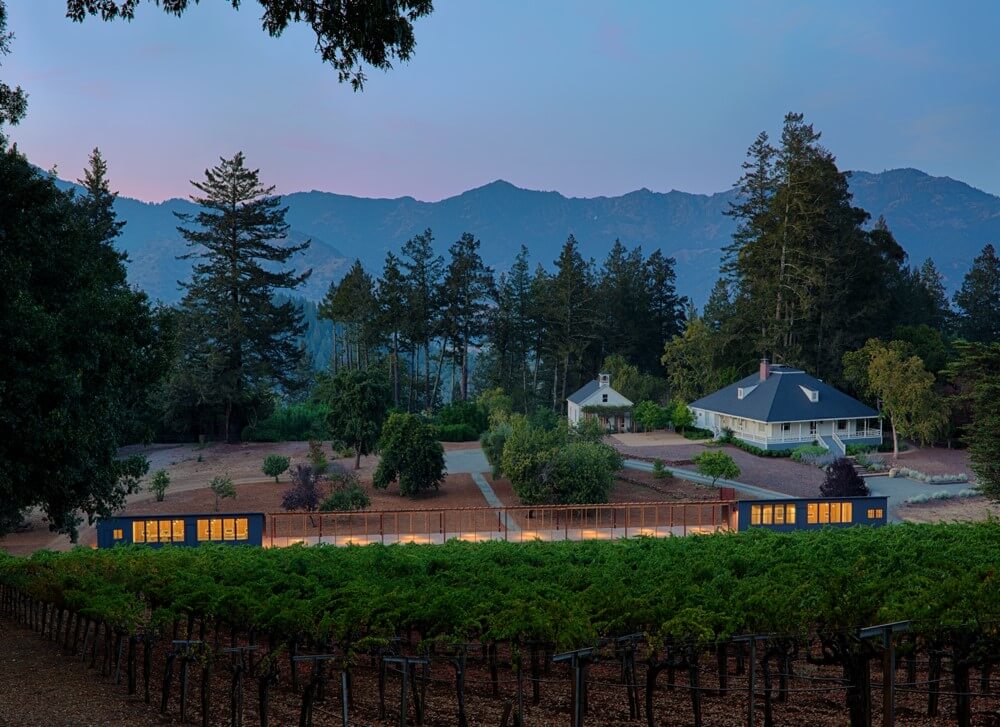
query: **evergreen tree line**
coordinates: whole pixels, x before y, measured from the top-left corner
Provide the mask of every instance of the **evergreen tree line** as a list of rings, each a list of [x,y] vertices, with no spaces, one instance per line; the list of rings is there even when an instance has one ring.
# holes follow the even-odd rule
[[[1000,340],[1000,265],[993,245],[986,244],[950,304],[941,275],[930,258],[914,267],[882,217],[871,225],[868,213],[854,206],[848,187],[848,174],[837,169],[835,156],[820,144],[820,134],[797,113],[786,115],[780,141],[775,145],[763,131],[750,146],[737,187],[738,197],[729,212],[738,224],[731,243],[725,249],[721,274],[700,315],[691,315],[683,332],[668,342],[662,359],[673,394],[690,401],[744,375],[762,358],[800,368],[860,396],[864,393],[844,370],[844,355],[863,348],[870,339],[903,340],[924,357],[927,366],[935,375],[943,370],[958,340],[988,343]]]
[[[357,261],[341,281],[332,284],[319,309],[320,315],[334,321],[331,369],[363,369],[384,360],[390,378],[393,406],[410,412],[431,410],[448,400],[469,400],[476,392],[500,386],[511,397],[516,410],[529,412],[542,405],[561,412],[567,395],[594,376],[603,363],[613,353],[643,373],[663,378],[659,356],[663,343],[683,329],[686,301],[676,294],[675,260],[656,251],[646,257],[640,247],[629,249],[616,240],[602,265],[582,257],[576,239],[570,234],[550,270],[539,264],[531,268],[528,249],[522,246],[510,270],[497,275],[481,260],[479,239],[467,232],[450,246],[447,257],[435,253],[433,232],[429,229],[405,242],[398,253],[388,253],[380,276],[372,277]]]

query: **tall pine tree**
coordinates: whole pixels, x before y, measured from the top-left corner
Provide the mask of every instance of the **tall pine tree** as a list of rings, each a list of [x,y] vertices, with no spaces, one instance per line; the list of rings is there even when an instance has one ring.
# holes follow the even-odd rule
[[[967,340],[985,343],[993,343],[1000,342],[1000,260],[993,245],[987,244],[980,255],[976,257],[971,268],[964,278],[961,289],[955,294],[954,299],[959,311],[959,334]]]
[[[177,214],[185,226],[177,227],[192,251],[183,257],[195,260],[191,282],[181,284],[186,291],[180,308],[196,322],[187,345],[208,359],[203,374],[211,377],[209,385],[219,398],[227,441],[238,441],[255,402],[266,397],[273,387],[291,386],[301,353],[296,340],[304,331],[300,312],[291,301],[275,302],[275,292],[295,289],[307,279],[311,271],[297,273],[282,266],[310,244],[284,245],[288,230],[280,198],[273,195],[274,188],[261,185],[258,170],[246,168],[243,152],[206,171],[204,181],[192,183],[199,192],[191,199],[203,209],[196,214]]]

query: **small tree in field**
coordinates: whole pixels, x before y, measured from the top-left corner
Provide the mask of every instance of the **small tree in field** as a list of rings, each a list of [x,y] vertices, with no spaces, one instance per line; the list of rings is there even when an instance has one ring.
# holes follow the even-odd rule
[[[262,471],[269,476],[274,477],[276,483],[280,482],[278,477],[290,467],[290,458],[286,456],[271,454],[264,459]]]
[[[329,463],[323,448],[323,442],[318,440],[310,440],[308,444],[308,453],[307,457],[314,472],[318,476],[324,474],[329,467]]]
[[[215,511],[219,512],[221,501],[228,498],[237,498],[237,493],[233,481],[229,476],[217,476],[210,482],[210,488],[215,498]]]
[[[678,401],[673,410],[672,415],[673,424],[678,431],[683,433],[685,429],[693,425],[694,421],[694,416],[688,407],[686,403],[682,401]]]
[[[852,462],[846,458],[836,458],[826,469],[825,480],[819,490],[824,497],[849,497],[866,496],[870,494],[869,489],[864,480],[856,471]]]
[[[693,459],[699,473],[712,479],[712,486],[715,486],[717,479],[733,479],[740,475],[741,470],[730,455],[718,450],[707,450],[702,452]]]
[[[385,423],[379,443],[381,459],[373,477],[374,486],[384,490],[393,482],[398,481],[401,495],[414,496],[431,488],[438,489],[445,476],[443,449],[440,442],[436,441],[433,430],[413,414],[393,413]]]
[[[170,482],[169,474],[163,469],[155,471],[149,486],[149,490],[154,493],[157,502],[161,502],[164,500],[165,492],[169,486]]]
[[[282,508],[291,511],[304,511],[313,512],[317,510],[321,499],[318,474],[309,465],[297,465],[292,472],[291,480],[293,485],[283,493]]]

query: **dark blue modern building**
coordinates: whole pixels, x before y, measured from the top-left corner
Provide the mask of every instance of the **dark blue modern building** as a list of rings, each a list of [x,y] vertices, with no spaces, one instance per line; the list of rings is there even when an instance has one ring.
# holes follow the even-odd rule
[[[97,525],[98,547],[106,548],[121,544],[143,544],[155,547],[171,544],[182,546],[195,546],[205,543],[214,543],[261,546],[265,527],[265,515],[261,513],[213,513],[188,515],[123,515],[101,520]]]
[[[793,498],[750,500],[737,501],[737,531],[744,531],[755,528],[762,528],[783,532],[831,527],[847,527],[855,525],[881,526],[887,523],[887,499],[884,495],[840,498]]]

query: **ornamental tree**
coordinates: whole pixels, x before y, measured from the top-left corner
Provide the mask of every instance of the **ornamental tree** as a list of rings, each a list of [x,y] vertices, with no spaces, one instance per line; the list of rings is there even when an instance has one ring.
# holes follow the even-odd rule
[[[862,477],[858,474],[851,460],[841,457],[834,460],[825,470],[825,479],[820,488],[821,494],[825,497],[851,497],[866,496],[870,494],[869,488]]]
[[[215,511],[218,512],[220,508],[221,500],[231,498],[237,498],[237,493],[232,479],[228,476],[217,476],[210,482],[210,488],[215,498]]]
[[[334,375],[322,378],[316,396],[329,406],[327,422],[332,437],[343,442],[355,450],[355,469],[360,469],[360,456],[372,453],[378,441],[382,425],[387,415],[390,394],[386,376],[378,369],[354,370],[343,369]]]
[[[692,426],[694,422],[694,415],[684,401],[678,401],[673,410],[672,415],[673,424],[677,430],[683,433],[685,429]]]
[[[291,486],[283,495],[282,502],[282,508],[289,511],[304,511],[313,512],[317,510],[320,502],[319,475],[309,466],[300,464],[292,471]]]
[[[443,481],[445,474],[443,447],[436,439],[432,428],[414,414],[395,413],[390,416],[383,429],[379,444],[381,458],[373,477],[374,486],[384,490],[393,482],[398,482],[400,494],[412,497],[432,488],[437,490]]]
[[[290,467],[290,457],[275,454],[271,454],[264,458],[262,469],[263,473],[274,478],[276,483],[280,482],[278,477]]]
[[[159,469],[154,473],[149,486],[149,490],[154,493],[157,502],[163,502],[166,490],[168,489],[170,482],[169,474],[163,469]]]
[[[713,487],[718,479],[734,479],[740,475],[741,470],[730,455],[720,450],[705,450],[692,459],[697,466],[698,473],[711,478]]]

